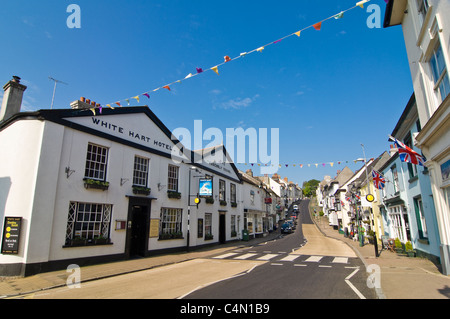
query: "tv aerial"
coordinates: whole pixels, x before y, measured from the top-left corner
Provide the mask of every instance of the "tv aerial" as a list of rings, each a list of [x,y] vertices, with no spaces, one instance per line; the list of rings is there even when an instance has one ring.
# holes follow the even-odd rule
[[[52,77],[49,77],[50,80],[54,81],[54,87],[52,99],[51,106],[51,110],[53,107],[53,106],[55,95],[57,83],[61,83],[62,84],[67,85],[69,84],[59,80],[57,80]]]

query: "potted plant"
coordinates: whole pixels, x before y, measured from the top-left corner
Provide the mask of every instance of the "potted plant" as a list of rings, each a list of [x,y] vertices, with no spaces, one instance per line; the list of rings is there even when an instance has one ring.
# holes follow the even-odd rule
[[[174,191],[168,190],[167,192],[168,198],[175,199],[180,199],[181,197],[181,193],[180,193],[176,191]]]
[[[71,246],[82,246],[86,245],[86,238],[82,237],[76,237],[71,240]]]
[[[235,208],[236,206],[237,208],[237,203],[233,202],[231,203],[231,207]]]
[[[110,182],[97,180],[86,178],[82,181],[84,181],[84,185],[86,189],[96,189],[107,190],[109,187],[109,183]]]
[[[397,239],[396,237],[395,242],[395,251],[400,254],[401,253],[403,252],[403,247],[401,242],[398,237]]]
[[[405,251],[409,258],[410,257],[415,257],[416,253],[414,249],[413,248],[412,243],[409,241],[408,240],[405,244]]]
[[[206,203],[209,204],[214,204],[214,200],[213,197],[206,197],[205,200]]]
[[[132,188],[133,193],[139,195],[144,195],[148,196],[150,194],[151,190],[150,188],[145,187],[141,186],[137,186],[133,185]]]
[[[205,234],[205,240],[212,240],[213,239],[213,235],[211,234]]]
[[[231,233],[231,237],[236,237],[237,236],[237,232],[236,231],[232,231]]]
[[[100,237],[95,238],[95,244],[100,244],[98,245],[104,244],[108,244],[110,240],[109,238],[105,237],[102,235],[98,236]]]
[[[228,203],[224,200],[220,200],[220,205],[222,206],[226,206],[227,204]]]
[[[369,230],[368,233],[367,237],[370,244],[374,244],[374,232],[373,230]]]

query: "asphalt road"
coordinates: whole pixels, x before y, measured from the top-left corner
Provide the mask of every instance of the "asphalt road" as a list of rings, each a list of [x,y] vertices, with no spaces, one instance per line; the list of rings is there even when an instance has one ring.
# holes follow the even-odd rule
[[[308,238],[304,238],[302,226],[312,226],[313,223],[308,212],[309,200],[299,202],[298,224],[294,233],[286,235],[279,239],[260,245],[237,251],[233,255],[215,256],[220,259],[236,259],[251,256],[245,260],[253,258],[257,260],[266,258],[267,262],[240,276],[216,283],[183,296],[184,299],[321,299],[376,299],[375,290],[367,288],[367,273],[361,260],[355,257],[325,256],[313,254],[308,249],[308,255],[301,254],[303,246],[308,243]]]

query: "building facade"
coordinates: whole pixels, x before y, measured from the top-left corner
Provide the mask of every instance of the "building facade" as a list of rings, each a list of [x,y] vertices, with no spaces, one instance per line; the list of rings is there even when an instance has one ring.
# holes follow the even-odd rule
[[[438,224],[441,245],[440,250],[441,261],[444,274],[450,275],[450,148],[449,144],[450,136],[450,77],[449,73],[450,59],[450,19],[450,2],[438,0],[390,0],[387,5],[384,26],[388,27],[401,25],[403,32],[417,105],[418,115],[422,128],[420,132],[414,139],[414,143],[421,149],[427,160],[426,165],[429,171],[433,196]]]

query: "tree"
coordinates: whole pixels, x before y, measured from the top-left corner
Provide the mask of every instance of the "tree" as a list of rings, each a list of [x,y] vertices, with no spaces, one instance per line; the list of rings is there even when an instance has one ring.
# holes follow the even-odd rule
[[[309,197],[314,196],[315,193],[318,186],[320,182],[321,181],[313,179],[303,183],[303,187],[302,188],[303,194],[305,197]]]

